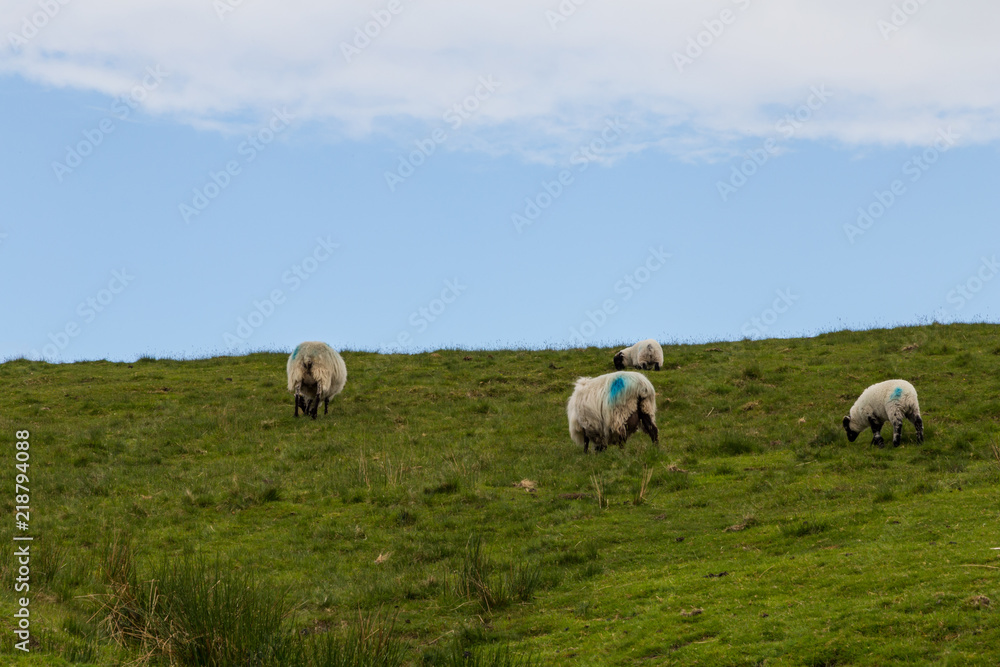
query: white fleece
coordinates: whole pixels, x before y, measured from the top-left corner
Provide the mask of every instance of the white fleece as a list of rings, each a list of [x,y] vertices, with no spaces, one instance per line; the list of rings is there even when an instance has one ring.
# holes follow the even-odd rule
[[[622,444],[628,437],[628,421],[637,412],[645,413],[652,422],[654,432],[649,435],[655,442],[655,389],[649,380],[641,373],[620,371],[592,378],[582,377],[576,381],[574,391],[567,404],[567,413],[571,438],[576,443],[586,448],[589,440],[595,442],[595,448],[602,449],[610,444]]]

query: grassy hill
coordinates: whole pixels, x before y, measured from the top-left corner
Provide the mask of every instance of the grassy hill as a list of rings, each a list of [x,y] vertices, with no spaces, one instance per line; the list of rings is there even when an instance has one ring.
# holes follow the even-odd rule
[[[666,346],[664,371],[646,373],[657,389],[659,446],[637,433],[624,448],[586,456],[569,440],[564,409],[575,377],[613,371],[609,349],[554,351],[446,351],[412,356],[346,352],[348,387],[316,421],[293,418],[282,353],[188,361],[141,359],[133,364],[98,362],[57,365],[21,360],[0,364],[0,430],[5,474],[0,549],[0,659],[21,665],[116,664],[148,654],[153,664],[209,664],[209,652],[246,652],[230,664],[266,663],[267,649],[280,664],[341,664],[335,656],[361,650],[360,664],[404,664],[687,665],[827,665],[916,664],[995,665],[1000,663],[1000,466],[1000,337],[994,325],[935,325],[787,340]],[[871,449],[869,432],[849,445],[839,423],[866,385],[896,376],[911,380],[919,392],[927,438],[921,446],[906,422],[901,448]],[[14,534],[31,534],[31,651],[15,651]],[[30,531],[14,530],[15,431],[30,429]],[[198,640],[202,627],[218,628],[219,637]]]

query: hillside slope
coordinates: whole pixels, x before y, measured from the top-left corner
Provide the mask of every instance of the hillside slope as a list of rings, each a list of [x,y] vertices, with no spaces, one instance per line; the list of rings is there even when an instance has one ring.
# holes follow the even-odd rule
[[[637,433],[624,448],[586,456],[569,440],[564,407],[576,377],[611,372],[613,350],[446,352],[410,356],[347,352],[348,385],[318,420],[295,419],[284,377],[284,353],[187,361],[142,359],[132,364],[96,362],[57,365],[19,360],[0,365],[0,427],[6,464],[0,579],[14,582],[14,433],[30,429],[33,647],[28,656],[12,649],[17,594],[3,585],[1,653],[18,655],[18,664],[111,664],[140,654],[137,644],[123,651],[109,638],[98,595],[108,592],[108,544],[132,540],[140,580],[160,564],[202,555],[242,572],[252,572],[268,590],[285,591],[294,610],[286,619],[286,633],[339,632],[361,615],[391,627],[409,664],[446,664],[453,650],[474,652],[496,642],[543,664],[938,664],[1000,664],[1000,532],[998,421],[1000,417],[1000,328],[992,325],[936,325],[785,340],[664,346],[665,370],[646,373],[658,391],[659,446]],[[873,381],[906,378],[919,390],[927,441],[919,446],[908,422],[898,449],[869,448],[870,432],[849,445],[839,423],[861,391]]]

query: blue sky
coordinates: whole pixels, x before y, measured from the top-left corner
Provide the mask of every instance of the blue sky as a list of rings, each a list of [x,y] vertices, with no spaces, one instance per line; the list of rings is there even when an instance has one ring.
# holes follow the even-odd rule
[[[732,0],[700,3],[563,1],[454,6],[436,0],[360,2],[345,8],[307,0],[286,4],[154,0],[132,8],[100,1],[14,0],[0,8],[0,358],[132,360],[141,355],[184,357],[291,348],[302,340],[321,339],[339,348],[408,351],[446,347],[581,346],[657,338],[664,342],[800,336],[847,328],[1000,319],[1000,236],[996,228],[1000,86],[995,35],[1000,8],[988,2],[807,2]]]

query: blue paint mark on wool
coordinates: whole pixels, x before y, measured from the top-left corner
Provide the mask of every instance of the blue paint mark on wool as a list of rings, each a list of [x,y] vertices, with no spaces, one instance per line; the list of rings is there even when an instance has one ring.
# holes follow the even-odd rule
[[[295,359],[297,358],[299,352],[300,346],[301,345],[297,346],[293,352],[292,358]]]
[[[609,395],[609,402],[614,403],[625,388],[625,380],[621,377],[616,377],[611,384]]]
[[[901,387],[897,387],[891,396],[891,400],[899,400],[901,397],[903,392]]]

